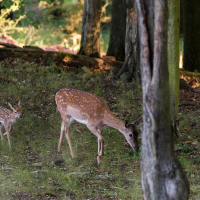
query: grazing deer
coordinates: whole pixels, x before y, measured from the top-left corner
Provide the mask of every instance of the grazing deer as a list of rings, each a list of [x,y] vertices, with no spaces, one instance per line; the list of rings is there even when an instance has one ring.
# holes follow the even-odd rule
[[[18,118],[22,118],[22,110],[20,104],[20,100],[18,103],[18,107],[13,108],[11,104],[9,103],[8,103],[10,107],[13,111],[12,113],[9,109],[3,108],[5,107],[0,106],[0,129],[1,141],[2,139],[2,127],[4,124],[4,127],[6,131],[7,132],[3,134],[6,135],[7,135],[8,143],[9,143],[9,147],[11,148],[10,139],[10,132],[12,128],[12,126],[14,123],[17,117]]]
[[[130,145],[135,152],[139,150],[137,138],[138,137],[138,133],[135,126],[139,123],[141,117],[132,124],[125,123],[118,118],[110,111],[109,107],[103,99],[93,94],[80,90],[72,88],[63,88],[58,91],[55,96],[55,100],[57,105],[57,108],[61,115],[62,120],[61,127],[61,131],[58,148],[58,152],[60,152],[64,132],[68,142],[72,158],[74,158],[74,154],[71,143],[69,135],[69,126],[74,119],[80,123],[86,124],[89,129],[98,139],[98,149],[97,160],[99,164],[101,161],[101,157],[104,153],[104,139],[102,135],[102,130],[105,125],[112,127],[119,130],[123,134]]]

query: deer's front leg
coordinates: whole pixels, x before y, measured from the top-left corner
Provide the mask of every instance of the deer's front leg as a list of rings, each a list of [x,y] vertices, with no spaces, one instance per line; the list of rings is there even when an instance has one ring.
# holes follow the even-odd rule
[[[98,140],[98,150],[97,161],[99,165],[102,161],[101,162],[101,157],[104,153],[104,139],[102,135],[100,130],[93,126],[88,126],[88,127],[93,134],[97,136]]]
[[[7,126],[9,127],[9,132],[13,131],[12,130],[12,125]],[[2,135],[7,135],[7,132],[6,132]]]

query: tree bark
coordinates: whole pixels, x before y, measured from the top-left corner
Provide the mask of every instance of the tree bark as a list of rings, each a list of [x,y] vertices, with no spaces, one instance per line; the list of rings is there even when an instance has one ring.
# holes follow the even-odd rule
[[[107,56],[113,56],[119,61],[124,61],[125,55],[125,44],[126,26],[126,4],[125,0],[112,0],[112,16],[111,23],[110,38],[108,50],[107,52]]]
[[[183,200],[188,199],[189,193],[189,185],[185,174],[183,171],[179,162],[175,157],[173,144],[173,140],[171,126],[170,107],[169,86],[169,82],[167,44],[167,15],[168,17],[167,1],[163,0],[136,0],[138,9],[139,19],[140,51],[141,70],[142,78],[143,102],[143,115],[142,138],[142,158],[141,163],[142,185],[145,200]]]
[[[126,31],[125,50],[125,59],[124,64],[122,68],[117,75],[117,79],[118,78],[125,72],[129,72],[137,81],[138,82],[140,82],[140,75],[139,56],[139,41],[138,37],[137,20],[137,15],[135,9],[135,1],[133,0],[126,0],[127,6],[126,26]]]
[[[83,11],[82,20],[81,39],[81,45],[80,49],[78,53],[80,55],[85,55],[93,57],[100,57],[100,24],[101,10],[102,4],[101,0],[84,0],[84,4]]]
[[[183,20],[184,25],[183,29],[184,33],[184,49],[183,64],[183,68],[189,71],[193,71],[198,70],[196,71],[200,72],[200,19],[199,15],[200,11],[200,1],[194,1],[196,0],[190,1],[184,0],[182,1],[183,5]]]
[[[170,109],[171,119],[174,135],[178,135],[178,126],[179,118],[178,114],[179,104],[179,87],[180,83],[179,62],[179,37],[180,17],[180,0],[168,0],[169,15],[168,22],[168,64],[169,78],[170,98]]]

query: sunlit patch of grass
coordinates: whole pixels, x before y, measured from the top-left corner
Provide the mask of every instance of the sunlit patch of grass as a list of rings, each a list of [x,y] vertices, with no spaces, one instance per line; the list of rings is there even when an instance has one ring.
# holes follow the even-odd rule
[[[28,34],[28,33],[32,27],[27,28],[23,29],[27,32],[26,33],[20,32],[19,34],[16,30],[13,34],[10,35],[15,39],[16,39],[19,44],[21,44],[25,45],[24,42],[25,42],[24,38],[26,38],[26,45],[38,46],[45,45],[49,45],[58,44],[62,43],[62,42],[66,36],[66,34],[63,34],[61,30],[59,36],[58,35],[58,28],[52,27],[41,26],[39,30],[34,32],[36,33],[34,34]],[[57,36],[52,37],[53,34],[57,35]]]
[[[65,40],[69,40],[71,39],[69,34],[64,33],[62,30],[58,32],[59,29],[54,27],[50,27],[43,25],[41,25],[39,29],[36,31],[34,31],[33,27],[31,27],[23,28],[25,29],[23,30],[27,32],[21,32],[20,33],[16,31],[13,33],[9,35],[14,38],[19,44],[24,45],[38,46],[49,45],[60,44]],[[107,52],[107,48],[108,48],[110,34],[109,30],[104,30],[106,29],[102,30],[101,31],[101,35],[100,37],[101,41],[100,43],[102,52]],[[75,46],[69,42],[67,44],[69,48],[74,49]],[[32,31],[32,32],[29,31],[33,30]],[[35,34],[32,33],[36,32],[35,33]],[[27,38],[26,39],[26,40],[23,39]]]
[[[107,52],[109,41],[110,33],[109,29],[105,29],[107,30],[101,30],[100,41],[101,52]]]

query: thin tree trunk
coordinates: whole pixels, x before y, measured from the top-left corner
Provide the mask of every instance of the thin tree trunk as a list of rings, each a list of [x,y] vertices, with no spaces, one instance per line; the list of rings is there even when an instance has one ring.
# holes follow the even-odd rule
[[[126,1],[124,0],[112,0],[112,16],[111,23],[110,38],[109,45],[107,53],[107,56],[113,56],[119,61],[124,61],[125,55],[125,44],[126,26]]]
[[[78,53],[80,55],[85,55],[93,57],[100,57],[100,24],[101,10],[102,4],[101,0],[84,0],[84,4],[83,11],[82,20],[81,39],[81,45],[80,49]]]
[[[180,28],[179,33],[182,37],[183,33],[183,0],[180,0]]]
[[[133,0],[126,0],[127,6],[126,26],[126,31],[125,50],[125,59],[124,64],[122,68],[117,75],[117,79],[118,78],[125,72],[129,72],[139,83],[140,81],[140,75],[139,56],[139,48],[138,50],[139,44],[138,45],[139,39],[138,39],[137,20],[137,15],[135,9],[135,1]]]
[[[200,2],[199,0],[187,1],[189,0],[184,0],[182,1],[183,5],[183,15],[184,19],[183,23],[184,23],[183,27],[184,35],[184,50],[183,63],[183,67],[184,69],[189,71],[193,71],[198,70],[196,71],[200,72]]]
[[[170,108],[171,120],[174,134],[178,136],[178,125],[179,119],[178,115],[179,103],[179,87],[180,83],[179,58],[179,37],[180,17],[180,0],[168,0],[169,13],[168,26],[168,60],[169,78],[170,98]]]
[[[163,0],[136,0],[139,16],[140,53],[143,97],[143,115],[142,138],[142,158],[141,162],[142,186],[145,200],[183,200],[188,199],[189,193],[189,184],[179,162],[175,157],[173,145],[173,140],[171,126],[170,108],[169,83],[167,44],[167,22],[168,16],[167,1]]]

